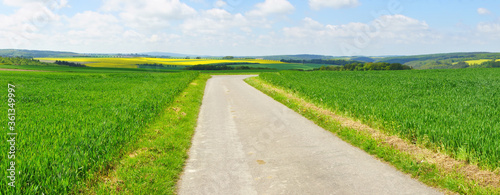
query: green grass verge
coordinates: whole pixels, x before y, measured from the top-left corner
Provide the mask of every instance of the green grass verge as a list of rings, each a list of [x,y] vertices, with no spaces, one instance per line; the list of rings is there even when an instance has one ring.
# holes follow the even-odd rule
[[[187,159],[193,133],[197,123],[197,119],[203,96],[206,82],[210,76],[202,74],[189,85],[179,96],[174,99],[174,103],[166,109],[135,145],[130,153],[124,156],[106,176],[102,176],[99,181],[90,188],[83,191],[84,194],[175,194],[176,188],[176,183],[182,172],[185,161]]]
[[[367,133],[358,131],[354,129],[343,127],[336,121],[330,117],[308,107],[301,102],[289,98],[284,94],[278,93],[266,86],[271,86],[283,90],[290,94],[294,94],[293,92],[284,88],[273,85],[257,77],[245,79],[247,83],[254,87],[314,122],[321,127],[335,134],[345,141],[384,161],[389,163],[401,171],[408,174],[417,179],[430,186],[442,189],[446,192],[454,192],[462,194],[500,194],[500,189],[493,189],[486,187],[479,186],[473,181],[468,180],[465,176],[459,173],[447,173],[435,165],[425,162],[420,162],[414,157],[408,154],[395,149],[389,145],[378,141]]]

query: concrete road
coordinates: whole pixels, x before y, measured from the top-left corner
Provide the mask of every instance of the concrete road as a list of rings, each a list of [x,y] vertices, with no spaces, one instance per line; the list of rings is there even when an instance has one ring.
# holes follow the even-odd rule
[[[187,164],[178,186],[178,193],[187,195],[200,194],[220,194],[225,195],[248,194],[382,194],[439,194],[441,193],[424,185],[360,150],[344,142],[332,134],[250,86],[242,80],[249,76],[215,76],[208,81],[199,117],[198,125],[192,143]]]

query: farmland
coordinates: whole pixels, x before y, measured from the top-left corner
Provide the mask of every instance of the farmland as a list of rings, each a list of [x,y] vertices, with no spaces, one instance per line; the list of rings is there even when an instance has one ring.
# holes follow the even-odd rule
[[[466,63],[472,66],[477,65],[479,65],[483,63],[489,61],[493,61],[490,59],[482,59],[480,60],[471,60],[465,61]],[[500,60],[495,60],[498,62],[500,62]]]
[[[132,143],[136,141],[144,131],[187,85],[197,77],[198,73],[190,72],[166,74],[154,73],[73,73],[39,72],[0,72],[0,83],[13,83],[16,87],[16,128],[18,132],[16,146],[18,154],[16,158],[16,183],[15,194],[68,194],[94,177],[101,171],[108,169],[111,163],[122,156]],[[0,185],[0,191],[10,194],[14,194],[14,189],[4,185]],[[7,170],[8,162],[4,154],[0,161],[0,169]],[[0,148],[8,148],[9,142],[0,142]],[[1,117],[0,122],[7,125],[7,117]],[[6,132],[0,136],[4,140],[8,140]],[[2,182],[7,184],[6,177],[2,174]],[[7,104],[2,104],[2,110],[7,110]],[[6,94],[2,99],[7,102]]]
[[[500,98],[497,94],[500,88],[500,69],[462,69],[464,70],[430,71],[404,71],[394,72],[390,71],[374,72],[296,72],[262,73],[260,78],[272,84],[284,87],[298,93],[306,99],[323,106],[341,115],[358,119],[367,124],[382,129],[390,134],[398,135],[412,142],[422,144],[430,148],[444,151],[457,159],[493,169],[500,167],[500,127],[499,108]]]
[[[137,68],[141,64],[158,64],[170,66],[177,66],[179,67],[197,65],[217,64],[234,63],[241,63],[264,64],[285,64],[279,61],[256,59],[185,59],[163,58],[133,57],[135,58],[36,58],[39,60],[47,62],[52,62],[57,60],[62,61],[74,62],[84,64],[90,67],[97,67],[120,68]]]

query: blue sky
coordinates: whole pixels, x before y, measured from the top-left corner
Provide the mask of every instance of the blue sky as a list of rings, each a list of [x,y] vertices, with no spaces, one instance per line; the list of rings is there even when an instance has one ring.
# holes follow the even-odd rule
[[[83,53],[131,53],[155,51],[203,55],[266,55],[289,54],[318,54],[338,56],[364,55],[368,56],[387,55],[406,55],[436,53],[481,51],[500,52],[500,2],[493,0],[306,0],[150,0],[146,1],[128,0],[0,0],[0,48],[8,48],[71,51]]]

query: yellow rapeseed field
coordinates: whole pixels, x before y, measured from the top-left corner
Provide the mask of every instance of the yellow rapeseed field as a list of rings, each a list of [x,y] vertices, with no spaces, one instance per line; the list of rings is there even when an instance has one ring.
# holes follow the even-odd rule
[[[464,61],[467,63],[472,66],[473,65],[480,65],[482,63],[489,61],[491,61],[491,59],[482,59],[480,60],[474,60]],[[500,60],[496,60],[496,61],[500,61]]]
[[[200,65],[212,64],[227,63],[248,63],[271,64],[280,64],[284,62],[272,60],[256,59],[185,59],[163,58],[134,57],[132,58],[77,58],[68,57],[70,58],[36,58],[39,60],[47,62],[52,62],[57,60],[62,61],[81,63],[87,66],[92,67],[101,67],[124,68],[137,68],[137,64],[152,64],[175,65],[183,66]]]

